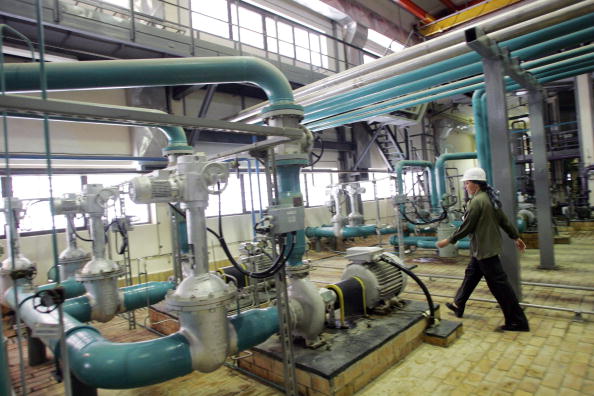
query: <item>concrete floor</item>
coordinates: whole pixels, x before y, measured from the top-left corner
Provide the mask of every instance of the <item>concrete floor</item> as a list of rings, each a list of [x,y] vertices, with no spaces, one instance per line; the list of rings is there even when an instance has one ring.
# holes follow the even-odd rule
[[[528,333],[501,333],[493,330],[504,321],[497,304],[470,300],[463,319],[464,335],[448,348],[423,344],[357,394],[366,396],[394,395],[594,395],[594,316],[587,314],[576,317],[572,311],[594,311],[594,292],[535,286],[523,286],[524,303],[547,305],[568,308],[571,312],[526,308],[532,331]],[[223,366],[211,374],[195,373],[158,385],[128,390],[99,390],[99,395],[270,395],[282,394],[275,389]],[[587,286],[594,287],[594,231],[581,231],[574,235],[570,245],[555,245],[555,253],[558,270],[538,271],[538,250],[531,249],[521,256],[522,279],[526,281]],[[458,260],[438,260],[432,250],[419,250],[407,257],[407,264],[417,264],[416,273],[425,274],[462,276],[468,258],[462,257]],[[38,388],[30,387],[30,395],[63,395],[63,385],[52,383],[48,373],[53,367],[51,363],[34,370],[27,368],[28,383],[37,384]],[[313,262],[315,268],[310,278],[321,285],[338,279],[346,261],[339,256]],[[128,333],[126,323],[119,319],[98,327],[107,338],[120,342],[152,338],[152,334],[140,329]],[[457,288],[461,280],[422,277],[437,302],[441,304],[449,300]],[[410,282],[402,298],[424,300],[414,282]],[[16,349],[11,343],[10,352],[11,373],[15,380],[18,376]],[[479,285],[473,297],[493,299],[484,282]],[[458,320],[444,309],[441,315],[450,320]],[[311,253],[310,258],[315,260],[328,255]],[[140,310],[139,318],[143,318],[147,312]]]

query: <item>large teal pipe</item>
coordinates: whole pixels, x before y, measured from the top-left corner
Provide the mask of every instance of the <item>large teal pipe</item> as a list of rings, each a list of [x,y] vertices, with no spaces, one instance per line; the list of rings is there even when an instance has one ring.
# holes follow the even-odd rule
[[[229,318],[236,331],[238,342],[237,346],[239,351],[246,350],[267,340],[269,337],[278,332],[278,311],[276,306],[263,309],[253,309],[236,315]]]
[[[405,246],[406,245],[416,246],[420,248],[426,248],[430,249],[432,248],[436,248],[435,244],[437,241],[437,237],[415,236],[406,236],[404,239]],[[470,243],[469,239],[466,238],[457,242],[456,246],[461,249],[469,249],[469,245]],[[397,236],[392,236],[389,241],[391,245],[398,245],[398,240]]]
[[[326,119],[310,123],[306,126],[314,131],[317,131],[359,121],[371,117],[395,111],[401,109],[436,100],[450,97],[456,94],[465,93],[484,88],[483,75],[460,80],[428,89],[424,91],[409,94],[405,96],[392,99],[384,102],[334,116],[331,114]],[[561,54],[555,54],[538,61],[534,61],[526,62],[523,66],[529,68],[533,62],[540,65],[546,58],[548,62],[556,62],[559,58]],[[505,77],[508,85],[515,86],[510,78]],[[553,63],[549,67],[559,68],[560,63]],[[570,59],[562,63],[569,64],[574,60]],[[531,68],[528,71],[532,72]],[[573,52],[574,50],[566,52]]]
[[[430,200],[432,208],[438,208],[439,202],[438,197],[436,193],[436,184],[434,170],[434,164],[428,161],[412,160],[403,160],[398,162],[395,168],[397,186],[398,190],[398,194],[404,194],[403,187],[403,179],[402,175],[404,167],[424,167],[429,168],[428,172],[430,177]]]
[[[69,278],[59,283],[50,283],[43,285],[37,287],[36,290],[39,291],[54,289],[59,286],[63,287],[65,291],[65,298],[69,299],[75,297],[80,296],[86,293],[86,290],[83,283],[77,281],[73,278]]]
[[[419,81],[441,74],[441,82],[435,81],[428,85],[419,85],[413,90],[423,89],[435,84],[442,83],[469,76],[481,70],[480,55],[474,52],[465,54],[425,67],[380,81],[318,103],[306,107],[306,122],[309,122],[309,117],[318,111],[338,106],[341,113],[361,106],[387,99],[406,92],[397,91],[400,84],[405,84],[411,81]],[[500,43],[500,45],[512,51],[529,46],[525,57],[521,52],[511,54],[525,60],[536,55],[554,51],[556,46],[566,46],[571,39],[574,43],[582,41],[574,35],[583,33],[587,37],[592,32],[575,32],[581,29],[590,29],[594,21],[594,12],[586,15]],[[456,71],[452,75],[443,71]]]
[[[65,311],[64,318],[65,337],[70,361],[71,372],[82,382],[90,387],[110,389],[123,389],[141,387],[163,382],[192,372],[192,367],[189,343],[185,337],[178,333],[165,337],[142,342],[130,343],[116,343],[106,340],[95,328],[85,325]],[[271,308],[248,311],[229,318],[237,333],[239,351],[252,347],[262,342],[278,331],[278,319],[276,306]],[[19,298],[22,317],[28,327],[33,327],[35,323],[58,323],[58,315],[56,311],[47,314],[36,311],[30,298],[33,294],[20,291]],[[138,286],[129,290],[129,304],[135,304],[148,301],[142,295],[152,294]],[[166,282],[152,282],[144,286],[160,293],[167,287]],[[59,358],[59,349],[58,339],[42,338]],[[11,289],[4,297],[14,310],[19,304],[15,302]],[[90,316],[90,306],[89,311],[85,316]]]
[[[338,102],[335,109],[328,110],[330,101],[325,101],[318,105],[323,107],[319,116],[315,116],[311,108],[306,106],[306,122],[311,130],[318,130],[323,124],[319,122],[311,122],[310,120],[326,117],[332,117],[358,107],[375,103],[420,89],[427,88],[438,83],[445,83],[463,78],[481,71],[480,57],[474,53],[476,63],[468,65],[464,60],[460,62],[456,61],[453,65],[449,63],[456,59],[439,62],[431,66],[429,71],[422,68],[393,78],[402,78],[403,85],[387,85],[385,90],[376,86],[376,90],[371,90],[368,95],[352,95],[355,105],[351,106],[347,103]],[[513,47],[532,44],[525,49],[519,49],[512,52],[512,56],[525,60],[530,59],[537,54],[545,54],[579,42],[592,40],[594,28],[589,27],[590,20],[592,13],[587,16],[579,18],[579,26],[586,27],[582,30],[559,37],[551,38],[543,43],[543,35],[534,36],[528,35],[528,40],[523,41],[518,38],[514,43]],[[563,29],[559,30],[560,33],[567,33],[569,25],[563,25]],[[556,27],[548,28],[550,33]],[[328,128],[336,125],[324,125]],[[345,117],[344,115],[336,118],[340,119]],[[507,46],[505,41],[501,46]],[[440,70],[432,70],[436,67]]]
[[[397,229],[392,227],[386,227],[378,229],[376,225],[364,225],[360,226],[346,226],[341,229],[341,238],[350,238],[361,237],[380,234],[381,235],[392,234],[397,232]],[[306,227],[305,234],[308,237],[335,237],[334,229],[333,226],[322,226],[320,227]]]
[[[437,192],[438,199],[442,199],[444,194],[446,193],[445,174],[445,162],[452,160],[477,159],[477,152],[460,152],[458,153],[448,153],[440,155],[437,159],[435,163],[435,173]]]
[[[287,159],[276,161],[276,166],[278,185],[278,200],[280,205],[287,205],[291,207],[298,206],[303,206],[303,196],[300,189],[300,169],[308,163],[306,159]],[[292,252],[287,261],[287,265],[294,266],[302,264],[302,258],[305,251],[305,234],[304,230],[298,230],[296,234],[295,244]]]
[[[120,289],[124,298],[124,311],[130,311],[151,305],[163,300],[167,292],[175,287],[174,282],[150,282],[142,284],[125,287]],[[90,302],[87,296],[83,296],[75,298],[71,298],[65,301],[64,306],[64,311],[76,319],[82,322],[87,322],[91,320],[91,309]]]
[[[253,83],[261,87],[267,95],[271,105],[294,105],[292,89],[287,79],[278,68],[263,60],[253,57],[200,57],[196,58],[182,58],[69,62],[49,63],[45,65],[48,90],[67,89],[110,88],[149,86],[165,86],[189,84],[247,82]],[[39,68],[37,63],[4,64],[7,91],[39,91]]]
[[[66,338],[71,369],[78,380],[90,387],[109,389],[121,389],[134,388],[151,385],[167,381],[192,372],[192,366],[189,343],[183,335],[176,333],[165,337],[143,342],[127,343],[115,343],[107,340],[95,329],[87,327],[79,327],[68,332]]]

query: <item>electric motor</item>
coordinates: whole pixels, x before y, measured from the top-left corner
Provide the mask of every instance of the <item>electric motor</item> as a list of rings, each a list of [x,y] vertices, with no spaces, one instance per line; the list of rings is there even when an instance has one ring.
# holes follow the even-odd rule
[[[403,292],[406,286],[407,277],[405,273],[399,268],[389,262],[395,262],[403,266],[400,258],[394,254],[383,252],[383,249],[376,247],[363,248],[359,247],[347,249],[347,258],[351,259],[351,263],[346,267],[341,279],[344,280],[355,277],[361,280],[365,286],[365,294],[366,306],[371,309],[378,305],[381,301],[387,301],[397,296]]]
[[[179,189],[175,178],[167,177],[141,176],[135,178],[130,181],[130,198],[136,203],[145,204],[163,202],[172,202],[177,200],[179,195]]]

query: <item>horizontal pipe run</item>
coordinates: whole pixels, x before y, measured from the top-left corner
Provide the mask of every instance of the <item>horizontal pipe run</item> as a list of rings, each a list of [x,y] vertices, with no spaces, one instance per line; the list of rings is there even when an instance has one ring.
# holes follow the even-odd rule
[[[123,296],[123,306],[120,312],[125,312],[145,307],[156,303],[164,299],[167,292],[175,287],[174,282],[150,282],[142,284],[136,285],[121,288],[120,291]],[[64,311],[78,320],[82,322],[87,322],[91,320],[92,309],[89,300],[87,296],[80,296],[80,297],[68,299],[64,304]]]
[[[568,312],[571,312],[575,314],[588,314],[592,315],[594,312],[577,309],[566,308],[553,306],[541,305],[525,303],[520,302],[519,305],[523,307],[536,308],[552,310]],[[470,297],[469,300],[484,302],[495,303],[499,303],[495,300],[491,299],[487,299],[475,297]],[[453,296],[432,293],[432,296],[448,298],[453,299]],[[407,293],[420,295],[424,295],[424,293],[414,291],[406,290],[402,293]]]
[[[307,125],[310,130],[317,131],[335,127],[355,122],[398,110],[437,100],[444,98],[448,98],[456,94],[462,94],[478,90],[484,88],[484,83],[480,82],[466,85],[466,81],[482,81],[482,79],[474,76],[473,78],[439,86],[423,92],[408,95],[384,103],[380,105],[369,106],[352,112],[346,113]],[[563,73],[558,73],[542,77],[537,77],[540,84],[577,75],[591,71],[593,68],[590,66],[586,66]],[[506,87],[510,92],[521,88],[519,84],[513,84]],[[412,99],[416,99],[402,102],[402,99]],[[396,102],[392,105],[390,102]]]
[[[0,100],[0,110],[7,112],[9,117],[37,118],[42,119],[46,113],[53,120],[77,121],[93,123],[94,122],[107,124],[144,126],[161,128],[166,127],[180,127],[227,132],[266,136],[282,136],[292,138],[299,138],[303,137],[303,130],[296,128],[278,127],[242,124],[218,120],[200,119],[194,117],[164,114],[152,111],[131,109],[115,106],[97,105],[52,99],[43,100],[31,97],[19,95],[1,95]]]
[[[321,102],[318,106],[323,115],[315,117],[316,111],[315,105],[306,107],[306,114],[305,123],[312,129],[316,128],[324,122],[327,123],[331,117],[344,118],[348,111],[352,114],[357,114],[363,110],[362,106],[384,108],[388,107],[386,102],[378,103],[385,100],[402,101],[403,97],[397,98],[398,95],[408,95],[423,88],[427,90],[432,86],[455,81],[455,85],[460,85],[459,80],[481,72],[482,68],[479,55],[466,54],[464,59],[450,59],[430,66],[393,77],[385,82],[378,82],[374,86],[362,88],[349,94],[350,96],[337,96],[330,101]],[[583,41],[588,41],[592,39],[594,28],[590,28],[594,14],[590,14],[579,19],[584,26],[581,31],[574,31],[573,25],[567,23],[564,29],[569,29],[564,36],[557,37],[544,43],[540,42],[525,48],[517,47],[521,43],[533,43],[525,38],[514,40],[516,48],[511,55],[523,59],[530,59],[537,51],[549,53],[554,50]],[[438,88],[442,91],[449,88],[445,85]],[[362,115],[351,122],[366,118]],[[482,77],[475,82],[483,82]],[[333,100],[337,105],[332,107]],[[537,40],[543,40],[539,35]],[[501,46],[509,45],[504,42]],[[386,83],[393,80],[393,84]],[[338,113],[345,113],[339,117]],[[350,98],[350,102],[344,102]]]
[[[268,62],[254,57],[195,57],[187,58],[95,61],[47,63],[45,69],[48,90],[64,90],[98,88],[119,88],[147,86],[164,86],[213,83],[252,82],[263,89],[272,105],[294,105],[292,87],[280,70]],[[4,64],[4,73],[6,77],[6,91],[39,91],[39,66],[35,63]]]
[[[89,155],[71,155],[49,155],[50,160],[55,160],[100,161],[128,161],[151,162],[162,162],[167,163],[167,159],[162,157],[141,157],[131,156]],[[0,158],[19,159],[46,160],[49,157],[43,154],[10,154],[0,153]]]
[[[464,42],[464,31],[460,29],[443,35],[434,39],[406,48],[402,51],[378,59],[368,64],[357,66],[302,87],[295,91],[295,97],[298,102],[303,104],[305,98],[309,95],[319,96],[321,90],[330,90],[336,93],[342,93],[355,86],[361,86],[384,78],[382,72],[388,68],[420,57],[429,54],[433,54],[437,51]],[[517,29],[518,24],[526,24],[532,29],[539,29],[545,26],[550,26],[547,20],[551,17],[551,13],[555,13],[563,8],[563,12],[577,8],[576,12],[580,15],[586,14],[589,4],[584,3],[576,5],[574,0],[540,0],[515,9],[511,12],[507,12],[499,14],[479,23],[470,26],[480,26],[488,33],[496,32],[502,36],[496,39],[511,38],[506,35],[510,27]],[[247,119],[251,122],[257,122],[258,118],[254,118],[267,103],[266,102],[244,110],[230,120],[235,121],[243,121]],[[377,75],[377,80],[368,81],[367,77]],[[516,34],[524,34],[522,31]]]
[[[378,228],[374,225],[364,225],[360,226],[345,226],[340,229],[340,237],[345,238],[351,238],[368,236],[373,235],[383,235],[396,233],[398,229],[391,227]],[[305,234],[308,237],[336,237],[334,226],[322,226],[320,227],[306,227]]]
[[[556,288],[576,290],[585,291],[594,291],[594,287],[581,286],[560,284],[554,284],[524,281],[519,282],[523,285],[543,287]],[[419,276],[423,276],[424,277],[440,279],[440,278],[447,279],[451,279],[460,280],[464,279],[464,277],[452,275],[437,275],[431,274],[415,273]]]
[[[54,289],[59,286],[63,287],[65,291],[65,297],[68,299],[80,296],[86,293],[86,290],[83,283],[77,281],[73,278],[69,278],[59,283],[51,283],[43,285],[36,287],[36,291],[40,291]]]

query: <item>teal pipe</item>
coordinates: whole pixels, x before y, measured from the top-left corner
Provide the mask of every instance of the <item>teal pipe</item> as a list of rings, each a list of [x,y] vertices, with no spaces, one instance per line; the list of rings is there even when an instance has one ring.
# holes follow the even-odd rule
[[[229,317],[231,323],[234,327],[238,338],[238,352],[245,350],[260,344],[279,331],[278,322],[278,311],[276,306],[263,309],[254,309]]]
[[[483,89],[484,85],[482,74],[481,76],[464,79],[428,89],[424,91],[410,94],[404,97],[400,97],[377,104],[368,106],[355,111],[351,111],[340,115],[332,116],[323,120],[318,121],[307,124],[308,128],[313,131],[317,131],[359,121],[366,118],[387,113],[432,101],[444,98],[448,98],[456,94],[462,94],[479,89]],[[506,77],[507,83],[512,85],[508,85],[508,89],[516,89],[512,79]],[[552,57],[553,60],[558,56],[556,55]],[[551,65],[552,68],[557,65]],[[539,77],[539,81],[543,80]]]
[[[417,236],[405,236],[404,241],[405,245],[416,246],[420,248],[436,248],[435,244],[437,241],[437,237]],[[457,242],[456,246],[460,249],[469,249],[470,241],[467,237]],[[392,236],[389,241],[391,245],[398,245],[398,240],[397,236]]]
[[[276,166],[278,185],[278,200],[280,205],[285,205],[293,207],[303,206],[303,196],[300,189],[300,169],[308,163],[306,159],[296,158],[276,161]],[[305,230],[297,230],[295,244],[292,252],[287,261],[287,265],[294,266],[302,264],[302,258],[305,251]]]
[[[451,75],[447,72],[442,77],[441,82],[437,81],[432,84],[438,84],[476,74],[476,66],[480,67],[481,56],[474,52],[470,52],[416,70],[398,75],[331,98],[320,103],[313,104],[305,107],[307,120],[309,114],[335,106],[340,108],[341,113],[363,105],[380,101],[386,90],[389,90],[412,81],[418,81],[441,74],[445,71],[464,70],[456,75]],[[554,51],[553,45],[568,45],[567,39],[571,43],[581,42],[575,36],[580,28],[585,30],[591,27],[594,22],[594,12],[586,15],[512,39],[500,43],[501,47],[505,47],[512,51],[527,47],[526,57],[519,53],[511,54],[524,60],[544,52],[550,52]],[[387,94],[389,98],[404,92],[397,91]],[[420,85],[415,89],[424,89],[431,85]],[[586,36],[591,33],[587,31]]]
[[[168,141],[168,146],[163,150],[166,152],[170,151],[183,150],[192,150],[192,147],[188,145],[185,131],[182,127],[170,126],[160,126],[159,128],[165,135]]]
[[[459,249],[463,249],[467,250],[470,249],[470,240],[468,239],[464,239],[457,242],[456,245],[458,248]]]
[[[350,238],[361,237],[380,234],[381,235],[392,234],[397,232],[397,229],[393,227],[386,227],[378,229],[376,225],[364,225],[360,226],[346,226],[342,228],[340,237],[345,238]],[[327,237],[331,238],[335,237],[334,228],[331,226],[323,226],[319,227],[306,227],[305,234],[308,238],[317,237]]]
[[[487,178],[487,182],[492,185],[493,183],[493,169],[492,152],[490,142],[490,137],[488,125],[488,115],[487,98],[486,91],[482,91],[480,101],[482,108],[481,112],[483,119],[483,123],[484,127],[483,131],[485,134],[483,138],[485,148],[486,162],[488,167]]]
[[[164,299],[167,292],[175,287],[174,282],[157,282],[157,281],[120,288],[124,298],[124,311],[129,311],[141,308],[158,302]],[[71,298],[65,301],[64,306],[64,311],[76,319],[82,322],[87,322],[91,320],[91,308],[89,300],[87,296],[83,296],[75,298]]]
[[[72,62],[46,63],[47,85],[49,90],[63,89],[112,88],[148,86],[164,86],[207,83],[251,82],[261,87],[267,95],[271,105],[288,105],[289,109],[295,105],[291,86],[280,70],[266,61],[253,57],[199,57],[195,58],[182,58]],[[39,67],[37,63],[5,64],[6,91],[39,91]]]
[[[444,194],[446,193],[445,172],[445,162],[450,160],[477,159],[477,152],[460,152],[458,153],[448,153],[440,155],[437,159],[435,163],[435,176],[437,183],[437,193],[438,199],[442,199]]]
[[[109,389],[124,389],[142,387],[167,381],[193,372],[189,344],[186,338],[179,333],[148,341],[131,343],[115,343],[107,340],[95,329],[84,327],[80,327],[70,331],[66,335],[66,340],[71,370],[78,380],[90,387]]]
[[[340,111],[327,111],[317,118],[332,117],[357,107],[391,98],[399,94],[404,94],[412,92],[411,88],[420,89],[427,88],[438,83],[444,83],[464,78],[481,71],[480,58],[474,53],[476,65],[468,65],[469,59],[458,60],[459,56],[428,67],[433,69],[422,68],[393,78],[403,78],[396,83],[395,80],[392,85],[388,84],[384,90],[379,87],[370,90],[369,95],[353,94],[353,99],[358,105],[350,106],[340,101],[336,103]],[[500,44],[511,49],[527,44],[539,43],[531,46],[526,50],[522,49],[512,52],[512,56],[522,59],[529,59],[534,56],[536,51],[541,54],[546,53],[586,40],[591,40],[593,29],[588,26],[592,14],[579,18],[579,25],[583,30],[574,32],[570,29],[571,33],[543,42],[543,36],[533,36],[528,41],[523,42],[518,37],[513,43],[505,42]],[[321,122],[310,122],[312,111],[311,107],[306,107],[306,122],[311,130],[323,129]],[[567,33],[569,25],[565,24],[559,33]],[[326,100],[321,104],[316,104],[326,109],[330,102]],[[340,124],[335,122],[329,125],[325,124],[326,129]],[[369,108],[365,109],[366,117],[370,117]],[[547,28],[553,32],[559,26]],[[427,81],[427,84],[419,85],[421,81]],[[384,102],[377,107],[386,106]],[[386,80],[374,84],[383,84]],[[343,119],[344,115],[335,119]],[[356,119],[349,122],[356,122]],[[478,80],[482,81],[482,77]],[[365,118],[362,114],[361,118]]]
[[[70,363],[71,372],[82,382],[90,387],[110,389],[120,389],[140,387],[163,382],[192,372],[192,368],[189,344],[185,337],[178,333],[165,337],[137,343],[115,343],[105,340],[95,328],[85,325],[65,312],[63,316],[66,342]],[[24,301],[33,294],[20,291],[19,295],[21,318],[31,328],[37,323],[59,323],[58,312],[42,313],[36,311],[30,298]],[[42,341],[51,348],[55,356],[60,357],[59,338],[41,337]],[[6,302],[15,310],[19,305],[14,299],[14,294],[11,290],[5,294]]]
[[[86,290],[83,283],[77,281],[72,277],[65,280],[60,283],[50,283],[36,287],[36,291],[40,291],[53,289],[59,286],[63,287],[65,291],[65,297],[68,299],[75,297],[80,296],[86,293]]]
[[[403,187],[402,173],[405,167],[409,167],[416,166],[429,168],[430,184],[430,200],[432,208],[437,208],[439,205],[438,198],[436,192],[436,184],[434,172],[434,164],[428,161],[412,160],[403,160],[398,162],[395,168],[396,177],[398,192],[400,195],[404,194]]]

